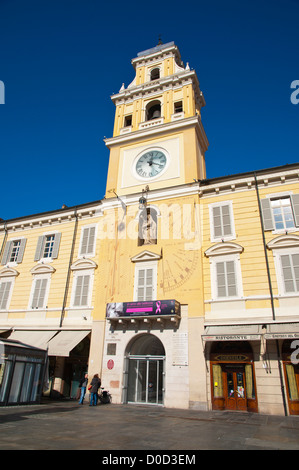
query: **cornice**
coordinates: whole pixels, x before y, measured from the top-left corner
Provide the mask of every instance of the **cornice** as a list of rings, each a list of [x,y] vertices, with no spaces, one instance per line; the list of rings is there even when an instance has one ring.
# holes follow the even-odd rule
[[[125,89],[121,89],[120,92],[111,96],[111,100],[117,105],[121,104],[126,101],[140,98],[147,94],[162,92],[179,85],[181,86],[191,84],[194,86],[196,99],[202,108],[206,104],[202,93],[199,87],[199,82],[195,71],[189,69],[155,80],[146,82],[140,85],[130,86]]]
[[[177,121],[173,121],[168,123],[165,123],[148,128],[131,132],[127,134],[121,135],[115,137],[104,139],[105,144],[109,148],[116,145],[127,143],[148,137],[152,135],[157,135],[161,134],[165,132],[174,131],[180,130],[186,127],[193,126],[197,126],[200,134],[204,133],[203,127],[201,123],[200,117],[196,115],[188,118],[181,119]],[[205,135],[205,140],[207,139]]]
[[[197,195],[201,198],[207,198],[244,191],[255,190],[255,184],[254,171],[248,173],[226,176],[208,180],[200,180],[176,186],[151,190],[148,191],[147,196],[148,205],[159,201]],[[281,188],[281,184],[290,184],[299,183],[299,163],[297,164],[289,165],[282,167],[276,167],[258,171],[257,178],[259,187],[278,186]],[[119,196],[126,206],[138,205],[141,192],[125,195],[120,194]],[[103,212],[107,210],[121,208],[122,204],[116,197],[104,199],[102,207]],[[291,165],[293,168],[289,168]]]
[[[102,215],[101,214],[101,207],[102,201],[95,201],[95,202],[58,210],[26,216],[14,219],[5,220],[0,222],[0,232],[5,230],[12,231],[22,231],[28,229],[40,227],[47,227],[59,224],[73,222],[76,218],[81,219],[88,219]]]

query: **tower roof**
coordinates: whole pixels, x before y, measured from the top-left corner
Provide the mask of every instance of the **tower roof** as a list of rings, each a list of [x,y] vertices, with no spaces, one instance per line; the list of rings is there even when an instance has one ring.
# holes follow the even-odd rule
[[[163,44],[159,44],[152,48],[142,51],[138,53],[136,58],[132,59],[132,64],[135,68],[137,64],[141,63],[145,60],[155,60],[155,58],[162,54],[163,55],[172,54],[175,58],[176,63],[180,66],[184,66],[181,60],[181,56],[178,48],[173,41],[167,43]]]
[[[140,57],[152,54],[158,52],[159,52],[164,49],[167,48],[174,46],[175,46],[174,41],[172,41],[165,44],[160,44],[152,48],[137,53],[137,57]]]

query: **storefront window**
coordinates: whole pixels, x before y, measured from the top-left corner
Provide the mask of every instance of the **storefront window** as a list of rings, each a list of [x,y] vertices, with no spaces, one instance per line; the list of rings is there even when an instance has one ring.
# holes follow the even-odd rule
[[[299,400],[298,390],[297,385],[295,373],[293,364],[286,364],[287,379],[288,381],[289,394],[290,400]]]
[[[213,381],[214,393],[214,397],[218,398],[223,396],[223,392],[222,375],[222,369],[220,364],[214,364],[213,367]]]
[[[25,363],[21,362],[16,362],[15,364],[12,382],[10,389],[9,399],[8,402],[10,403],[14,403],[18,401],[19,394],[22,382],[22,379],[24,371]]]
[[[246,387],[246,394],[248,399],[255,399],[255,389],[253,379],[252,365],[250,364],[246,364],[245,367]]]

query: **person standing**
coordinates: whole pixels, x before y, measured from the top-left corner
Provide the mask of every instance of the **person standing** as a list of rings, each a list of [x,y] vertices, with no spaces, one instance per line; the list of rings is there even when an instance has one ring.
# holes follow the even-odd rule
[[[80,397],[79,404],[81,404],[83,405],[84,398],[86,393],[86,390],[88,382],[88,374],[86,373],[79,383],[79,387],[81,388],[81,392]]]
[[[89,406],[95,406],[97,405],[98,397],[98,389],[100,388],[101,384],[101,380],[98,375],[99,374],[95,374],[90,384],[91,388],[90,389],[90,402]]]

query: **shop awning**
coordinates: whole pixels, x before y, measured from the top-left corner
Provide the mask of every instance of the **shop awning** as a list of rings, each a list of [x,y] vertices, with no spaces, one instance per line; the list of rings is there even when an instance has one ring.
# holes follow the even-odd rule
[[[265,335],[265,339],[299,339],[299,323],[286,323],[282,324],[281,322],[280,324],[276,323],[278,324],[273,324],[267,325],[267,331]]]
[[[16,340],[34,347],[42,349],[47,349],[48,343],[56,334],[58,330],[17,330],[13,331],[9,337],[10,340]]]
[[[87,336],[90,332],[90,330],[83,330],[85,331],[80,330],[76,331],[75,330],[71,331],[60,331],[49,343],[48,356],[61,356],[68,357],[71,350]]]
[[[212,326],[206,327],[205,332],[202,336],[203,341],[249,341],[260,340],[262,335],[261,330],[261,325],[218,325],[216,326]]]

